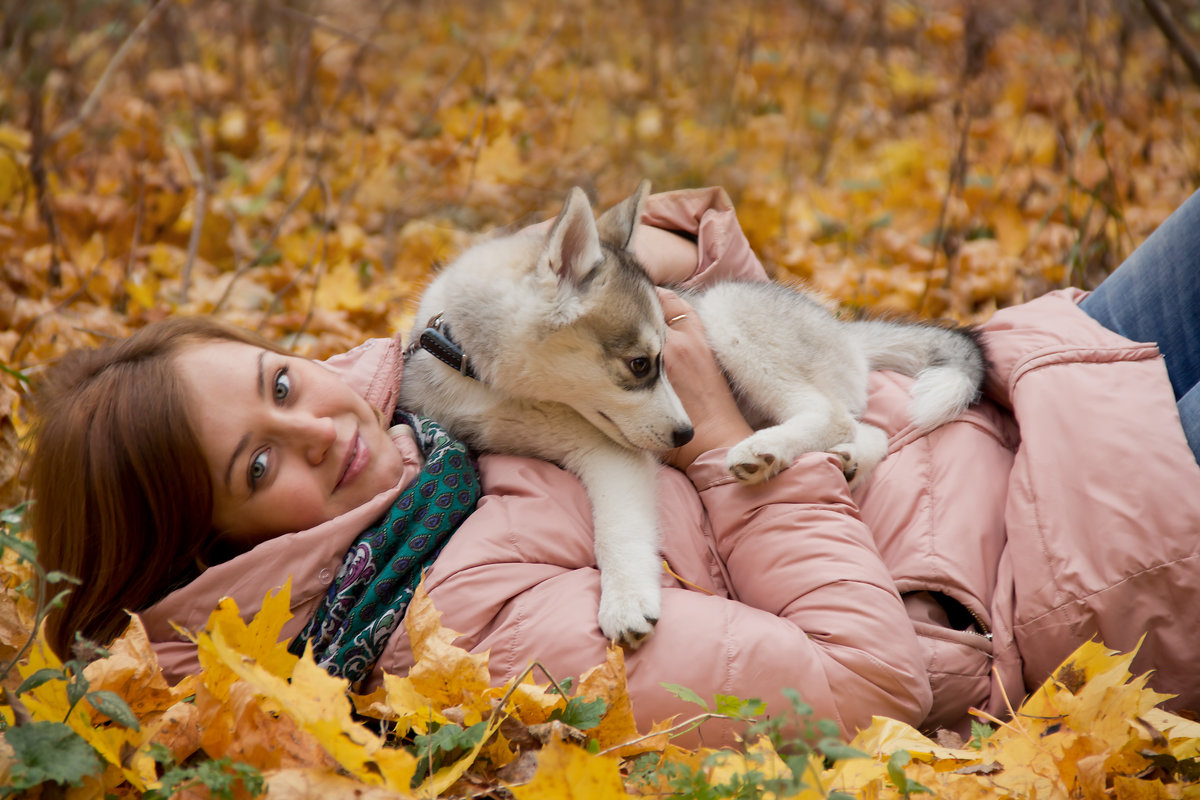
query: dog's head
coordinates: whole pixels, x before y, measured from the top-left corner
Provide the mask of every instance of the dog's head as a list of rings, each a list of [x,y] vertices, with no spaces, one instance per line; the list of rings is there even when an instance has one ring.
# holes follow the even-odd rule
[[[631,196],[596,219],[583,191],[575,187],[550,230],[533,275],[549,309],[534,348],[542,375],[558,380],[555,400],[569,405],[617,443],[637,449],[664,450],[682,445],[692,438],[692,426],[663,369],[663,353],[666,331],[662,310],[651,282],[633,254],[634,239],[650,185],[645,180]]]

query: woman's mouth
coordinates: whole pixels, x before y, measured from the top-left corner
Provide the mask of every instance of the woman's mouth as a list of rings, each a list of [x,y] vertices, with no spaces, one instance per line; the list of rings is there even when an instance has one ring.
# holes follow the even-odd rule
[[[352,483],[357,476],[362,473],[370,458],[370,451],[360,432],[356,431],[355,436],[348,450],[342,472],[336,485],[334,491]]]

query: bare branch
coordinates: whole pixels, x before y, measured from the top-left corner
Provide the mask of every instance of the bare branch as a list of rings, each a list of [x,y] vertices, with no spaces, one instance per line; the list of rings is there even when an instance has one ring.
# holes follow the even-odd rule
[[[134,41],[150,27],[166,7],[170,5],[171,0],[159,0],[123,42],[107,65],[99,80],[75,116],[55,129],[49,137],[50,144],[56,143],[79,127],[87,117],[92,114],[109,82],[127,55]]]
[[[248,271],[259,264],[277,238],[283,226],[309,191],[319,181],[319,172],[314,170],[308,181],[283,212],[278,219],[266,241],[259,248],[253,257],[246,263],[238,267],[215,306],[212,313],[218,313],[231,295],[234,284]]]
[[[173,139],[186,165],[195,190],[193,221],[190,233],[186,257],[181,276],[180,303],[187,303],[191,273],[197,254],[208,205],[209,181],[206,173],[202,171],[186,142],[182,141],[182,137],[176,134]],[[202,137],[203,133],[197,129],[197,133]]]
[[[1182,59],[1195,83],[1200,84],[1200,56],[1183,35],[1165,4],[1160,0],[1142,0],[1150,16],[1163,33],[1169,43]]]
[[[336,26],[301,11],[279,3],[272,2],[268,5],[275,11],[316,28],[319,28],[343,38],[380,52],[381,48],[372,41],[353,32]]]

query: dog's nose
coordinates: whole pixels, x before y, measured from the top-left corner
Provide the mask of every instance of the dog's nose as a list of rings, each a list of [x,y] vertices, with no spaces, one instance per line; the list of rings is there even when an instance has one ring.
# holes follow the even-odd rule
[[[691,426],[674,429],[672,436],[673,447],[678,448],[690,442],[694,435],[694,430]]]

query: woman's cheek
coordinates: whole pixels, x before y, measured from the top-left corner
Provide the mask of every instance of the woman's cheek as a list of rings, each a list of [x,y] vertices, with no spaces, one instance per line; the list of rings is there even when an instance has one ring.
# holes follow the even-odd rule
[[[304,530],[315,526],[334,516],[323,505],[323,496],[314,482],[295,481],[280,487],[283,491],[273,498],[273,505],[278,518],[289,520],[288,528],[292,530]]]

